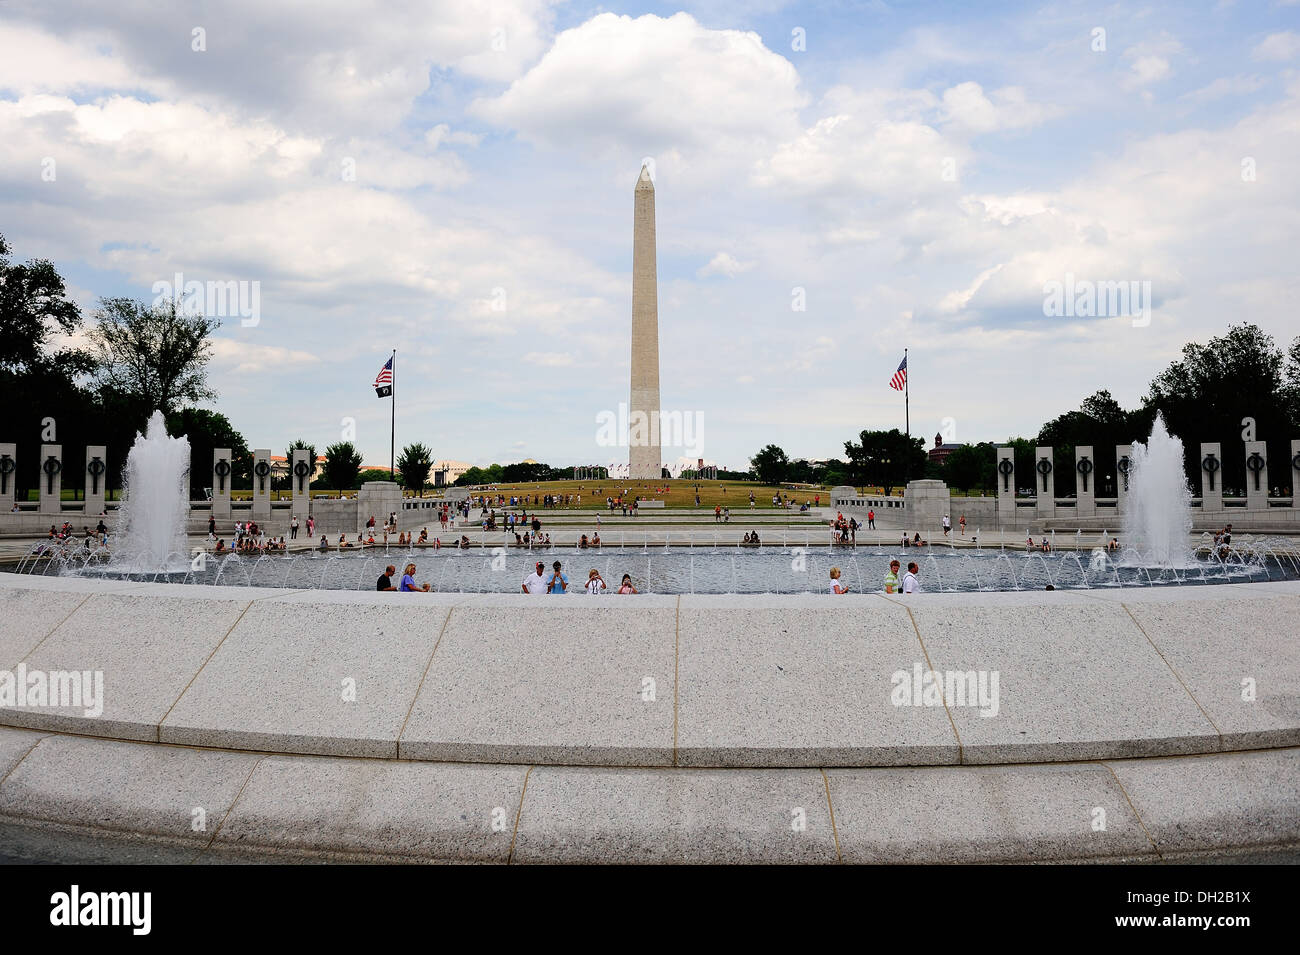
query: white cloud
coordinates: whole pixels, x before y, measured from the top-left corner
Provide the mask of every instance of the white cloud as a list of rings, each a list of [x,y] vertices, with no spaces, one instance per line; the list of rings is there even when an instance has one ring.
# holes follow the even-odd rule
[[[1292,31],[1286,31],[1272,34],[1253,49],[1252,56],[1258,60],[1285,61],[1295,58],[1300,52],[1300,35]]]
[[[491,122],[513,129],[531,142],[607,158],[655,156],[660,177],[669,169],[679,170],[724,165],[762,145],[793,134],[797,129],[797,112],[805,102],[794,66],[787,60],[766,48],[757,33],[708,29],[683,12],[664,19],[650,14],[637,18],[604,13],[560,34],[539,62],[498,97],[475,101],[471,111]]]
[[[552,352],[535,352],[527,352],[522,359],[525,364],[533,365],[550,368],[569,367],[574,366],[574,360],[572,355],[566,353]]]
[[[1265,78],[1257,74],[1239,74],[1231,77],[1219,77],[1209,84],[1194,91],[1184,94],[1181,98],[1187,101],[1198,104],[1216,101],[1227,97],[1245,95],[1256,92],[1267,84]]]
[[[986,95],[978,82],[964,82],[945,91],[943,97],[944,120],[958,128],[963,128],[975,133],[986,133],[999,130],[1027,128],[1037,125],[1056,114],[1056,110],[1049,106],[1029,102],[1024,90],[1019,87],[1006,87],[992,91],[992,98]]]
[[[212,365],[219,382],[221,376],[226,374],[243,375],[274,373],[282,375],[292,371],[312,368],[320,363],[320,358],[310,352],[278,346],[264,345],[223,337],[213,337],[212,342]]]
[[[428,130],[425,135],[425,140],[429,147],[436,150],[443,144],[478,146],[483,136],[463,131],[452,131],[448,125],[444,123],[436,125]]]
[[[1124,87],[1131,89],[1139,88],[1165,79],[1172,74],[1171,58],[1184,52],[1183,44],[1164,33],[1156,38],[1133,45],[1124,50],[1123,57],[1129,66],[1129,71],[1124,80]]]
[[[76,38],[50,66],[37,65],[37,74],[52,81],[59,92],[86,83],[107,45],[115,65],[104,70],[103,77],[113,86],[143,84],[175,90],[219,109],[232,106],[296,129],[348,128],[356,131],[390,127],[409,111],[411,101],[429,87],[430,70],[437,66],[479,79],[503,82],[515,77],[545,49],[551,30],[551,0],[431,0],[395,9],[383,0],[318,0],[307,10],[299,4],[236,0],[201,9],[182,4],[159,4],[150,0],[120,0],[109,5],[93,0],[66,0],[56,5],[37,0],[11,0],[10,15],[24,30],[35,25],[62,36],[71,32]],[[67,53],[90,49],[87,68]],[[193,30],[202,28],[205,50],[194,50]],[[125,83],[121,71],[139,78]],[[57,81],[60,72],[69,74],[66,83]]]
[[[704,266],[697,271],[696,275],[700,278],[706,278],[713,275],[718,275],[733,278],[740,274],[751,270],[756,263],[752,261],[741,261],[726,252],[719,252]]]

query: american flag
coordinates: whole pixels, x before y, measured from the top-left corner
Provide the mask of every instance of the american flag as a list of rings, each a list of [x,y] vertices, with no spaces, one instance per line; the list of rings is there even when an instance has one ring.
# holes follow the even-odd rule
[[[904,390],[907,374],[907,358],[905,356],[890,381],[890,387],[896,390]]]
[[[386,397],[392,393],[393,373],[393,359],[391,356],[375,380],[374,386],[379,397]]]

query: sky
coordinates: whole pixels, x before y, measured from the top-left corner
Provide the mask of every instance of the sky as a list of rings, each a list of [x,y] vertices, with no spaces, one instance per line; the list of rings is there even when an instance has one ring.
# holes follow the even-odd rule
[[[230,0],[219,5],[149,0],[0,0],[0,227],[18,259],[51,258],[88,316],[100,297],[126,295],[150,302],[177,283],[242,290],[246,309],[226,307],[210,364],[215,403],[254,448],[354,439],[368,464],[388,460],[391,406],[371,389],[379,369],[396,348],[396,443],[425,442],[436,457],[479,464],[534,459],[560,466],[627,460],[602,426],[629,397],[633,187],[646,161],[657,191],[661,405],[690,424],[664,462],[698,458],[739,470],[768,442],[796,457],[834,458],[860,430],[905,426],[903,396],[887,385],[908,348],[911,433],[970,442],[1026,435],[1102,387],[1131,408],[1184,346],[1250,320],[1287,345],[1300,330],[1300,0],[1200,3],[739,2],[598,5],[537,0]]]

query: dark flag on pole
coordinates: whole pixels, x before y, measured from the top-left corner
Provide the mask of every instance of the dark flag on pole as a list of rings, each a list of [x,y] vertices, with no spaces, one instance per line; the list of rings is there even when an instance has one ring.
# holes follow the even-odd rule
[[[374,385],[377,395],[380,398],[391,396],[393,391],[393,359],[390,357],[376,379]]]

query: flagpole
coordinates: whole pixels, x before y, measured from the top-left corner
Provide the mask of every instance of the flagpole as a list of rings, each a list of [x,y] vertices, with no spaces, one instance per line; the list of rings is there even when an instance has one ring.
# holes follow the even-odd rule
[[[395,359],[396,349],[394,349],[391,359],[392,363],[392,377],[390,393],[391,403],[390,436],[390,480],[394,479],[395,472],[394,467],[395,431]]]
[[[905,356],[904,365],[905,369],[904,380],[905,402],[905,425],[908,453],[904,463],[904,471],[905,477],[910,479],[910,394],[909,390],[910,382],[910,364],[907,359],[908,350],[905,346]]]
[[[905,427],[907,436],[910,440],[910,398],[908,389],[910,378],[910,368],[907,363],[907,354],[908,350],[905,346],[905,361],[904,365],[905,369],[904,379],[905,401]]]

